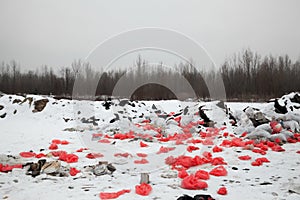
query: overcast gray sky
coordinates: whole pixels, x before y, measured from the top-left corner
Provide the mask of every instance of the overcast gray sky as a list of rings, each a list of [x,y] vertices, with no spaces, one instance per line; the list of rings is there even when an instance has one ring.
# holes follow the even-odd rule
[[[118,1],[114,0],[103,1],[99,0],[50,0],[46,1],[38,0],[0,0],[0,61],[8,62],[13,59],[20,63],[23,68],[33,69],[46,64],[55,68],[70,65],[74,59],[85,58],[96,45],[108,38],[123,31],[143,27],[161,27],[176,30],[192,38],[205,47],[217,65],[221,64],[226,58],[241,50],[249,47],[260,54],[267,55],[271,53],[275,55],[287,54],[293,59],[300,59],[300,28],[299,24],[300,18],[300,0],[209,0],[205,1],[199,0],[122,0]]]

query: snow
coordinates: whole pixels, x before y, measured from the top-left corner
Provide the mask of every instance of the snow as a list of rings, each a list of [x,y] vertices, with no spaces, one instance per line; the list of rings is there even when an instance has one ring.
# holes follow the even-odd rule
[[[117,199],[176,199],[184,194],[191,196],[198,194],[209,194],[216,199],[300,199],[300,188],[299,157],[300,143],[287,143],[282,146],[286,151],[278,152],[268,150],[265,156],[240,147],[223,147],[223,152],[213,153],[213,157],[222,157],[228,164],[223,166],[229,171],[227,176],[218,177],[212,176],[207,180],[208,188],[204,190],[187,190],[180,187],[181,179],[177,177],[177,171],[165,164],[165,158],[171,155],[175,157],[182,155],[192,156],[201,155],[205,151],[212,151],[212,147],[220,144],[226,139],[231,140],[230,136],[224,138],[223,133],[239,133],[238,129],[245,130],[255,130],[247,123],[241,124],[237,127],[231,126],[225,111],[217,106],[218,101],[208,102],[200,102],[171,100],[165,101],[146,101],[132,102],[134,106],[127,104],[119,107],[119,100],[113,100],[110,109],[106,110],[102,101],[93,102],[87,101],[56,100],[49,97],[34,95],[27,95],[35,100],[47,98],[49,101],[42,112],[33,113],[34,105],[30,106],[28,101],[21,103],[11,103],[16,99],[23,101],[25,97],[14,95],[5,95],[0,98],[0,104],[5,107],[0,111],[0,115],[7,113],[4,118],[0,118],[1,136],[0,154],[18,156],[20,152],[26,151],[41,152],[46,154],[52,150],[48,149],[53,139],[67,140],[71,143],[67,145],[58,145],[58,149],[78,155],[79,161],[75,163],[60,162],[67,168],[74,167],[82,171],[75,176],[59,177],[43,174],[34,178],[25,174],[25,169],[15,169],[11,172],[5,173],[0,173],[0,198],[17,200],[26,199],[99,199],[99,192],[116,192],[126,188],[132,191],[121,196]],[[175,139],[168,142],[159,141],[154,137],[157,133],[156,128],[160,128],[167,136],[176,132],[183,134],[184,130],[171,115],[166,118],[158,117],[155,111],[160,110],[162,114],[168,114],[172,112],[181,116],[182,126],[201,120],[197,114],[199,106],[203,106],[204,111],[211,120],[215,121],[219,132],[217,137],[211,138],[215,145],[189,144],[183,139],[184,144],[176,145]],[[269,118],[283,116],[274,112],[273,103],[225,103],[230,110],[243,121],[243,109],[249,106],[261,110]],[[92,139],[92,135],[96,133],[106,134],[113,137],[114,133],[126,133],[130,131],[155,138],[153,140],[129,139],[122,140],[110,139],[110,144],[100,143]],[[99,161],[107,161],[113,164],[117,170],[111,175],[96,176],[88,172],[84,167],[90,165],[95,165]],[[150,183],[152,190],[149,196],[140,196],[135,193],[135,186],[139,184],[141,172],[150,173]],[[200,169],[209,171],[215,167],[208,163],[187,169],[188,174],[194,173]],[[206,130],[206,128],[198,125],[189,130],[194,139],[202,139],[197,132]],[[266,157],[271,163],[265,163],[261,166],[252,166],[251,162],[260,157]],[[134,164],[134,160],[141,160],[137,153],[146,153],[149,164]],[[96,159],[89,159],[84,156],[89,153],[102,153],[105,157]],[[82,118],[89,119],[93,116],[100,120],[96,121],[97,125],[82,122]],[[17,161],[23,164],[27,162],[36,162],[38,158],[19,158]],[[224,196],[217,194],[218,189],[223,186],[227,188],[228,194]],[[162,146],[175,149],[166,153],[156,154]],[[288,99],[294,95],[290,94],[280,99],[279,103],[283,105],[283,100],[288,100],[288,105],[295,105]],[[126,158],[113,156],[117,153],[126,153],[125,151],[133,156]],[[248,161],[239,160],[237,156],[248,155],[253,158]],[[188,145],[196,146],[201,149],[190,152],[186,150]],[[299,116],[300,114],[297,109],[285,116]],[[147,143],[149,147],[140,148],[140,141]],[[112,119],[116,118],[116,112],[120,120],[110,124]],[[188,112],[185,116],[181,111],[188,106]],[[150,124],[153,129],[144,130],[145,126]],[[90,148],[81,152],[75,151],[85,147]],[[54,157],[47,157],[48,161],[58,159]],[[147,119],[151,119],[151,123],[143,123]],[[71,128],[78,131],[64,131]],[[289,193],[290,189],[299,193]],[[153,104],[157,108],[153,110]],[[140,123],[141,127],[135,126]],[[240,133],[235,137],[240,137]]]

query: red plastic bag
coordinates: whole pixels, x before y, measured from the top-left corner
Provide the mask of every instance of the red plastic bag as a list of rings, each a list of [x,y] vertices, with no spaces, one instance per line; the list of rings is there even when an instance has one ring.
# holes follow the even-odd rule
[[[217,191],[218,194],[223,195],[227,195],[227,191],[226,187],[222,187],[218,189],[220,190]]]
[[[222,152],[224,150],[220,147],[216,146],[214,146],[212,150],[213,150],[214,153]]]
[[[149,156],[147,154],[143,153],[136,153],[138,157],[142,157],[143,158]]]
[[[173,150],[176,148],[174,147],[164,147],[162,145],[157,153],[158,154],[164,153],[168,153],[168,152]]]
[[[209,172],[210,175],[219,176],[226,176],[227,175],[227,171],[222,165],[220,166],[219,166],[213,169]]]
[[[185,189],[195,190],[200,189],[204,189],[208,187],[208,184],[205,182],[200,180],[192,174],[186,177],[182,180],[181,187]]]
[[[76,173],[80,173],[80,170],[78,170],[75,168],[71,167],[70,170],[70,172],[69,172],[71,176],[74,176],[78,174]]]
[[[86,158],[92,159],[101,158],[99,157],[104,157],[104,155],[100,153],[90,153],[86,155]]]
[[[144,144],[141,140],[140,145],[140,147],[148,147],[149,145],[145,143]]]
[[[81,148],[75,151],[78,152],[83,152],[84,150],[88,150],[88,148]]]
[[[195,174],[195,177],[199,179],[206,180],[210,179],[209,178],[209,173],[206,171],[202,170],[198,170]]]
[[[24,158],[29,158],[34,157],[37,155],[35,153],[31,152],[20,152],[19,155]]]
[[[137,194],[144,196],[148,196],[152,190],[152,189],[151,185],[144,183],[141,184],[136,186],[135,185],[135,190]]]
[[[57,139],[53,139],[52,142],[52,144],[61,144],[61,140]]]
[[[182,179],[188,176],[188,174],[185,169],[183,169],[178,172],[178,177]]]
[[[10,165],[2,165],[0,162],[0,172],[7,172],[11,171],[15,168],[22,168],[23,167],[22,164]]]
[[[102,139],[97,142],[102,143],[104,143],[109,144],[110,142],[110,140],[106,139]]]
[[[55,157],[61,157],[59,156],[63,154],[67,154],[67,152],[66,151],[52,151],[51,154]]]
[[[139,160],[135,160],[134,163],[137,164],[146,164],[150,162],[148,160],[143,158],[144,159]]]
[[[35,154],[35,158],[38,158],[47,157],[45,154],[41,153],[40,153],[36,155]]]
[[[217,158],[213,158],[211,161],[211,164],[214,165],[227,165],[227,164],[222,157],[215,157]]]
[[[246,156],[239,156],[238,158],[241,160],[251,160],[251,157],[248,155],[244,155]]]
[[[99,198],[103,200],[106,199],[113,199],[117,198],[122,195],[126,193],[130,193],[130,190],[129,189],[125,189],[117,192],[102,192],[98,195],[101,197]]]
[[[132,155],[128,153],[117,153],[113,155],[116,157],[123,157],[127,158],[128,157],[132,157]]]
[[[49,147],[50,150],[54,150],[58,149],[58,145],[56,143],[52,143]]]
[[[187,149],[188,152],[192,152],[193,151],[198,150],[201,148],[194,146],[188,146]]]
[[[59,160],[65,161],[65,162],[69,163],[73,163],[78,161],[78,156],[74,154],[68,154],[64,152],[61,152],[60,156],[59,154]]]
[[[64,140],[62,140],[61,143],[61,145],[68,145],[70,143],[68,141]]]

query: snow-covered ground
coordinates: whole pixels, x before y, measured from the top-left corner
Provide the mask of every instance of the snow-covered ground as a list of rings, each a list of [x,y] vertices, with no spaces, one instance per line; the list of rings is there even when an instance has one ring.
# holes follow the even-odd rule
[[[242,111],[248,107],[259,109],[270,122],[272,117],[278,119],[283,117],[287,121],[296,121],[300,115],[299,104],[290,102],[293,93],[278,100],[281,106],[286,102],[288,114],[279,114],[275,112],[274,103],[225,103],[231,114],[236,118],[237,126],[232,126],[232,121],[225,109],[218,106],[218,102],[195,102],[189,101],[183,102],[175,100],[165,101],[146,101],[132,102],[124,100],[114,100],[110,102],[58,100],[48,97],[29,95],[25,97],[14,95],[5,95],[0,98],[0,161],[2,165],[24,164],[30,162],[37,162],[40,158],[31,157],[27,158],[20,156],[21,152],[43,153],[48,161],[59,160],[51,152],[61,150],[78,156],[78,161],[69,163],[64,161],[60,161],[62,166],[66,169],[73,167],[81,171],[76,176],[58,177],[43,173],[35,177],[26,174],[26,166],[22,169],[17,168],[7,173],[0,173],[0,197],[4,199],[11,199],[15,200],[24,199],[100,199],[99,192],[116,192],[126,188],[132,191],[122,195],[117,199],[176,199],[184,194],[192,196],[199,194],[209,194],[216,199],[300,199],[300,142],[300,137],[296,134],[281,146],[276,143],[281,141],[270,142],[270,138],[266,138],[261,142],[256,140],[254,145],[247,138],[255,128],[249,120],[249,116],[258,112],[258,110]],[[222,164],[229,173],[225,176],[210,176],[209,180],[204,180],[208,185],[207,189],[190,190],[182,188],[182,179],[178,177],[178,170],[165,163],[165,159],[171,156],[175,158],[181,155],[193,158],[198,155],[201,159],[207,158],[209,161],[185,169],[189,175],[194,174],[199,168],[208,172],[221,164],[212,162],[212,158],[223,158],[226,164]],[[109,161],[116,169],[112,175],[108,174],[100,176],[95,176],[87,166],[95,165],[100,161]],[[152,192],[147,196],[141,196],[135,193],[135,186],[140,184],[140,173],[149,173]],[[214,128],[203,127],[204,120],[199,115],[199,106],[211,121],[215,122]],[[35,108],[34,102],[43,99],[49,100],[43,110],[39,112],[32,112]],[[70,144],[58,144],[58,150],[48,148],[55,139],[66,141]],[[270,162],[257,166],[253,166],[256,158],[267,158]],[[227,187],[228,195],[221,195],[217,193],[218,189],[223,186]],[[99,158],[91,159],[86,157],[92,153],[98,153]],[[249,155],[251,160],[240,160],[239,156]],[[128,153],[128,158],[114,155],[118,153]],[[222,152],[213,152],[215,146],[222,148]],[[139,164],[135,162],[144,160],[149,162],[144,164]],[[149,146],[141,148],[141,142]],[[82,148],[89,148],[81,152],[77,151]],[[211,153],[212,157],[207,156],[207,152]],[[16,156],[8,159],[7,155]],[[295,130],[293,134],[299,131]]]

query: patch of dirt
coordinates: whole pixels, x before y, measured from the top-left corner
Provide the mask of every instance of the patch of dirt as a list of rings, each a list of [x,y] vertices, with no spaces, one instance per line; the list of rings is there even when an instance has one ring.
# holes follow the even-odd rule
[[[41,112],[46,106],[49,101],[48,99],[40,99],[42,100],[38,100],[34,102],[34,106],[35,106],[33,111],[31,111],[35,113],[36,112]]]

